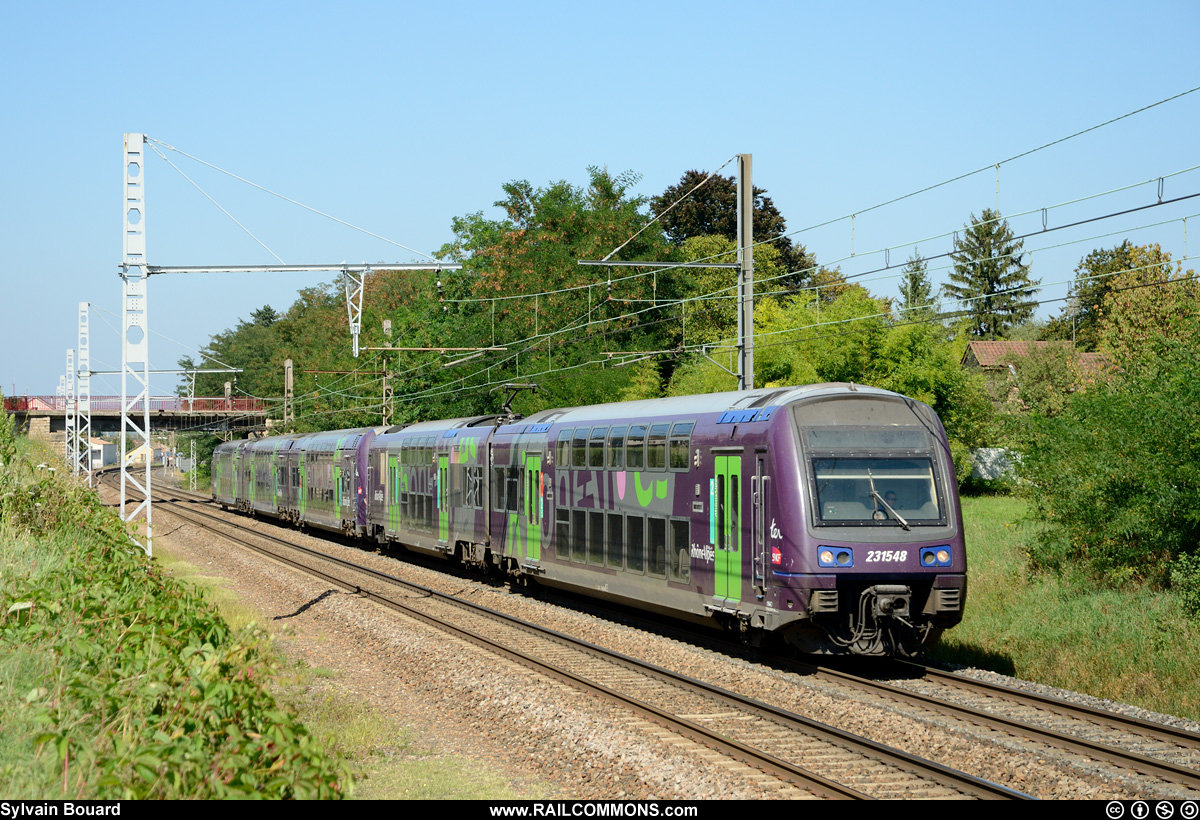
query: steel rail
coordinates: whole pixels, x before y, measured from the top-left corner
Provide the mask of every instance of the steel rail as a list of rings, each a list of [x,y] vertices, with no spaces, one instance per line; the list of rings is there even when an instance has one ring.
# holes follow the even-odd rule
[[[1200,733],[1190,731],[1137,717],[1129,716],[1082,704],[1075,704],[1056,697],[1027,691],[1002,684],[982,680],[947,671],[917,661],[905,660],[895,662],[921,671],[924,678],[946,685],[969,690],[981,694],[998,696],[1075,719],[1081,713],[1091,720],[1112,728],[1176,744],[1187,748],[1200,749]]]
[[[929,696],[818,664],[798,662],[796,665],[814,670],[822,676],[842,682],[863,690],[933,710],[945,715],[1015,735],[1023,739],[1039,741],[1048,745],[1085,755],[1091,759],[1114,764],[1123,768],[1195,789],[1200,789],[1200,771],[1054,730],[1035,726],[1028,723],[979,710],[972,707],[951,703]],[[1058,700],[1058,705],[1065,717],[1079,717],[1066,712],[1073,706]]]

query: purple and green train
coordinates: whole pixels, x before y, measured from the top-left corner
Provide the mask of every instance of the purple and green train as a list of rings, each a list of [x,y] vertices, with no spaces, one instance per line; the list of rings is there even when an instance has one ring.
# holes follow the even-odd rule
[[[477,568],[736,632],[753,644],[772,634],[808,654],[914,655],[961,619],[966,593],[966,554],[953,466],[944,429],[931,407],[894,393],[852,384],[824,384],[545,410],[526,418],[490,416],[426,422],[391,428],[346,430],[224,443],[212,455],[213,498],[222,505],[449,558]]]

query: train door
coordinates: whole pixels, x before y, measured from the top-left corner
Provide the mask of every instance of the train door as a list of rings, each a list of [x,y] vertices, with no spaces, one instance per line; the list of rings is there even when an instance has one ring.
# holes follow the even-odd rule
[[[540,550],[542,519],[544,511],[544,478],[541,468],[542,454],[525,452],[523,456],[524,503],[521,513],[524,518],[526,558],[535,561],[540,560]]]
[[[742,459],[740,455],[715,455],[714,460],[715,477],[714,484],[713,520],[715,540],[714,597],[720,604],[724,600],[735,603],[741,600],[742,548],[741,527],[742,515],[741,488],[742,482]]]
[[[298,459],[299,478],[298,491],[298,505],[302,518],[307,512],[307,487],[308,453],[301,453]]]
[[[766,453],[759,452],[756,458],[755,474],[752,478],[752,536],[753,540],[752,551],[752,568],[754,593],[760,600],[765,594],[765,579],[767,575],[767,530],[769,518],[768,506],[770,477],[766,475]]]
[[[449,543],[450,515],[449,455],[442,455],[437,457],[437,480],[436,493],[438,509],[438,543],[444,545]]]
[[[341,514],[341,509],[343,505],[342,480],[342,466],[336,461],[339,454],[335,451],[332,463],[332,473],[331,481],[333,492],[333,509],[331,512],[331,519],[335,519]],[[333,520],[332,523],[340,523],[339,521]]]

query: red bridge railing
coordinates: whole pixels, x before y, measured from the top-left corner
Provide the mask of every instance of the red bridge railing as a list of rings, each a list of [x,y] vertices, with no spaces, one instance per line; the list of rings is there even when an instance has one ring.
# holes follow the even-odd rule
[[[246,398],[200,397],[191,399],[176,397],[150,397],[149,402],[150,412],[195,413],[261,413],[267,410],[266,403],[260,399]],[[18,396],[4,398],[4,410],[11,412],[66,412],[66,398],[59,396]],[[121,398],[116,396],[90,396],[91,412],[121,412]],[[131,407],[131,412],[142,412],[142,402],[138,401]]]

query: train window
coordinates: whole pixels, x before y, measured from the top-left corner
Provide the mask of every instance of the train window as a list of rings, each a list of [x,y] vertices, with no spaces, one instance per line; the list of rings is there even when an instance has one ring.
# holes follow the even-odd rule
[[[589,531],[588,535],[589,563],[602,565],[604,561],[604,512],[594,511],[588,511],[588,523]]]
[[[587,557],[586,538],[586,510],[572,509],[571,513],[572,545],[572,560],[579,562],[586,562]]]
[[[690,555],[689,551],[690,539],[690,522],[686,520],[671,520],[670,568],[670,580],[686,584],[690,582]]]
[[[570,560],[570,510],[565,507],[558,507],[556,515],[556,535],[555,539],[557,556],[565,560]]]
[[[666,469],[666,442],[670,424],[656,424],[650,427],[647,445],[647,468],[655,470]]]
[[[608,527],[607,552],[607,563],[610,568],[620,569],[624,566],[624,535],[623,516],[619,513],[607,513]]]
[[[904,522],[938,523],[944,519],[931,458],[895,458],[877,457],[873,458],[815,458],[812,462],[815,479],[817,518],[821,524],[899,526],[901,522],[886,509],[888,505]]]
[[[644,572],[644,517],[630,514],[626,519],[626,567],[628,571],[639,574]]]
[[[467,493],[466,502],[467,506],[477,509],[483,509],[483,490],[484,468],[481,466],[467,468]]]
[[[726,536],[726,499],[725,484],[726,476],[720,473],[717,477],[716,499],[717,507],[716,515],[717,537],[716,549],[727,549],[728,547]]]
[[[588,428],[579,428],[574,431],[572,442],[572,451],[571,466],[574,468],[583,468],[587,466],[586,453],[586,448],[588,433]]]
[[[691,422],[673,424],[671,431],[669,460],[671,470],[688,470],[689,464],[690,436],[695,425]]]
[[[497,511],[503,511],[506,507],[506,467],[495,467],[493,470],[493,509]]]
[[[626,466],[629,470],[642,470],[645,465],[645,453],[644,449],[646,430],[646,426],[642,425],[630,426],[627,442]]]
[[[609,469],[620,470],[624,469],[624,448],[626,428],[624,425],[611,428],[609,442],[607,466]]]
[[[667,557],[667,523],[665,519],[650,516],[647,520],[647,527],[648,537],[646,555],[647,574],[662,577],[666,575]]]
[[[608,431],[607,427],[592,428],[588,446],[588,468],[603,469],[605,460],[605,441]]]
[[[570,466],[570,442],[572,431],[571,429],[559,430],[557,442],[557,459],[559,466],[565,468]]]
[[[525,496],[528,499],[529,505],[525,510],[527,518],[531,524],[537,524],[539,521],[539,513],[540,509],[539,498],[539,479],[540,473],[536,470],[528,469],[525,474],[525,478],[527,485]]]
[[[519,468],[514,466],[508,467],[507,492],[507,500],[508,504],[507,509],[511,512],[517,512],[520,508],[520,502],[519,491],[520,485]]]
[[[729,550],[740,550],[740,522],[739,518],[741,510],[740,481],[739,475],[733,474],[729,476],[730,484],[730,505],[729,512],[731,541],[728,545]]]

